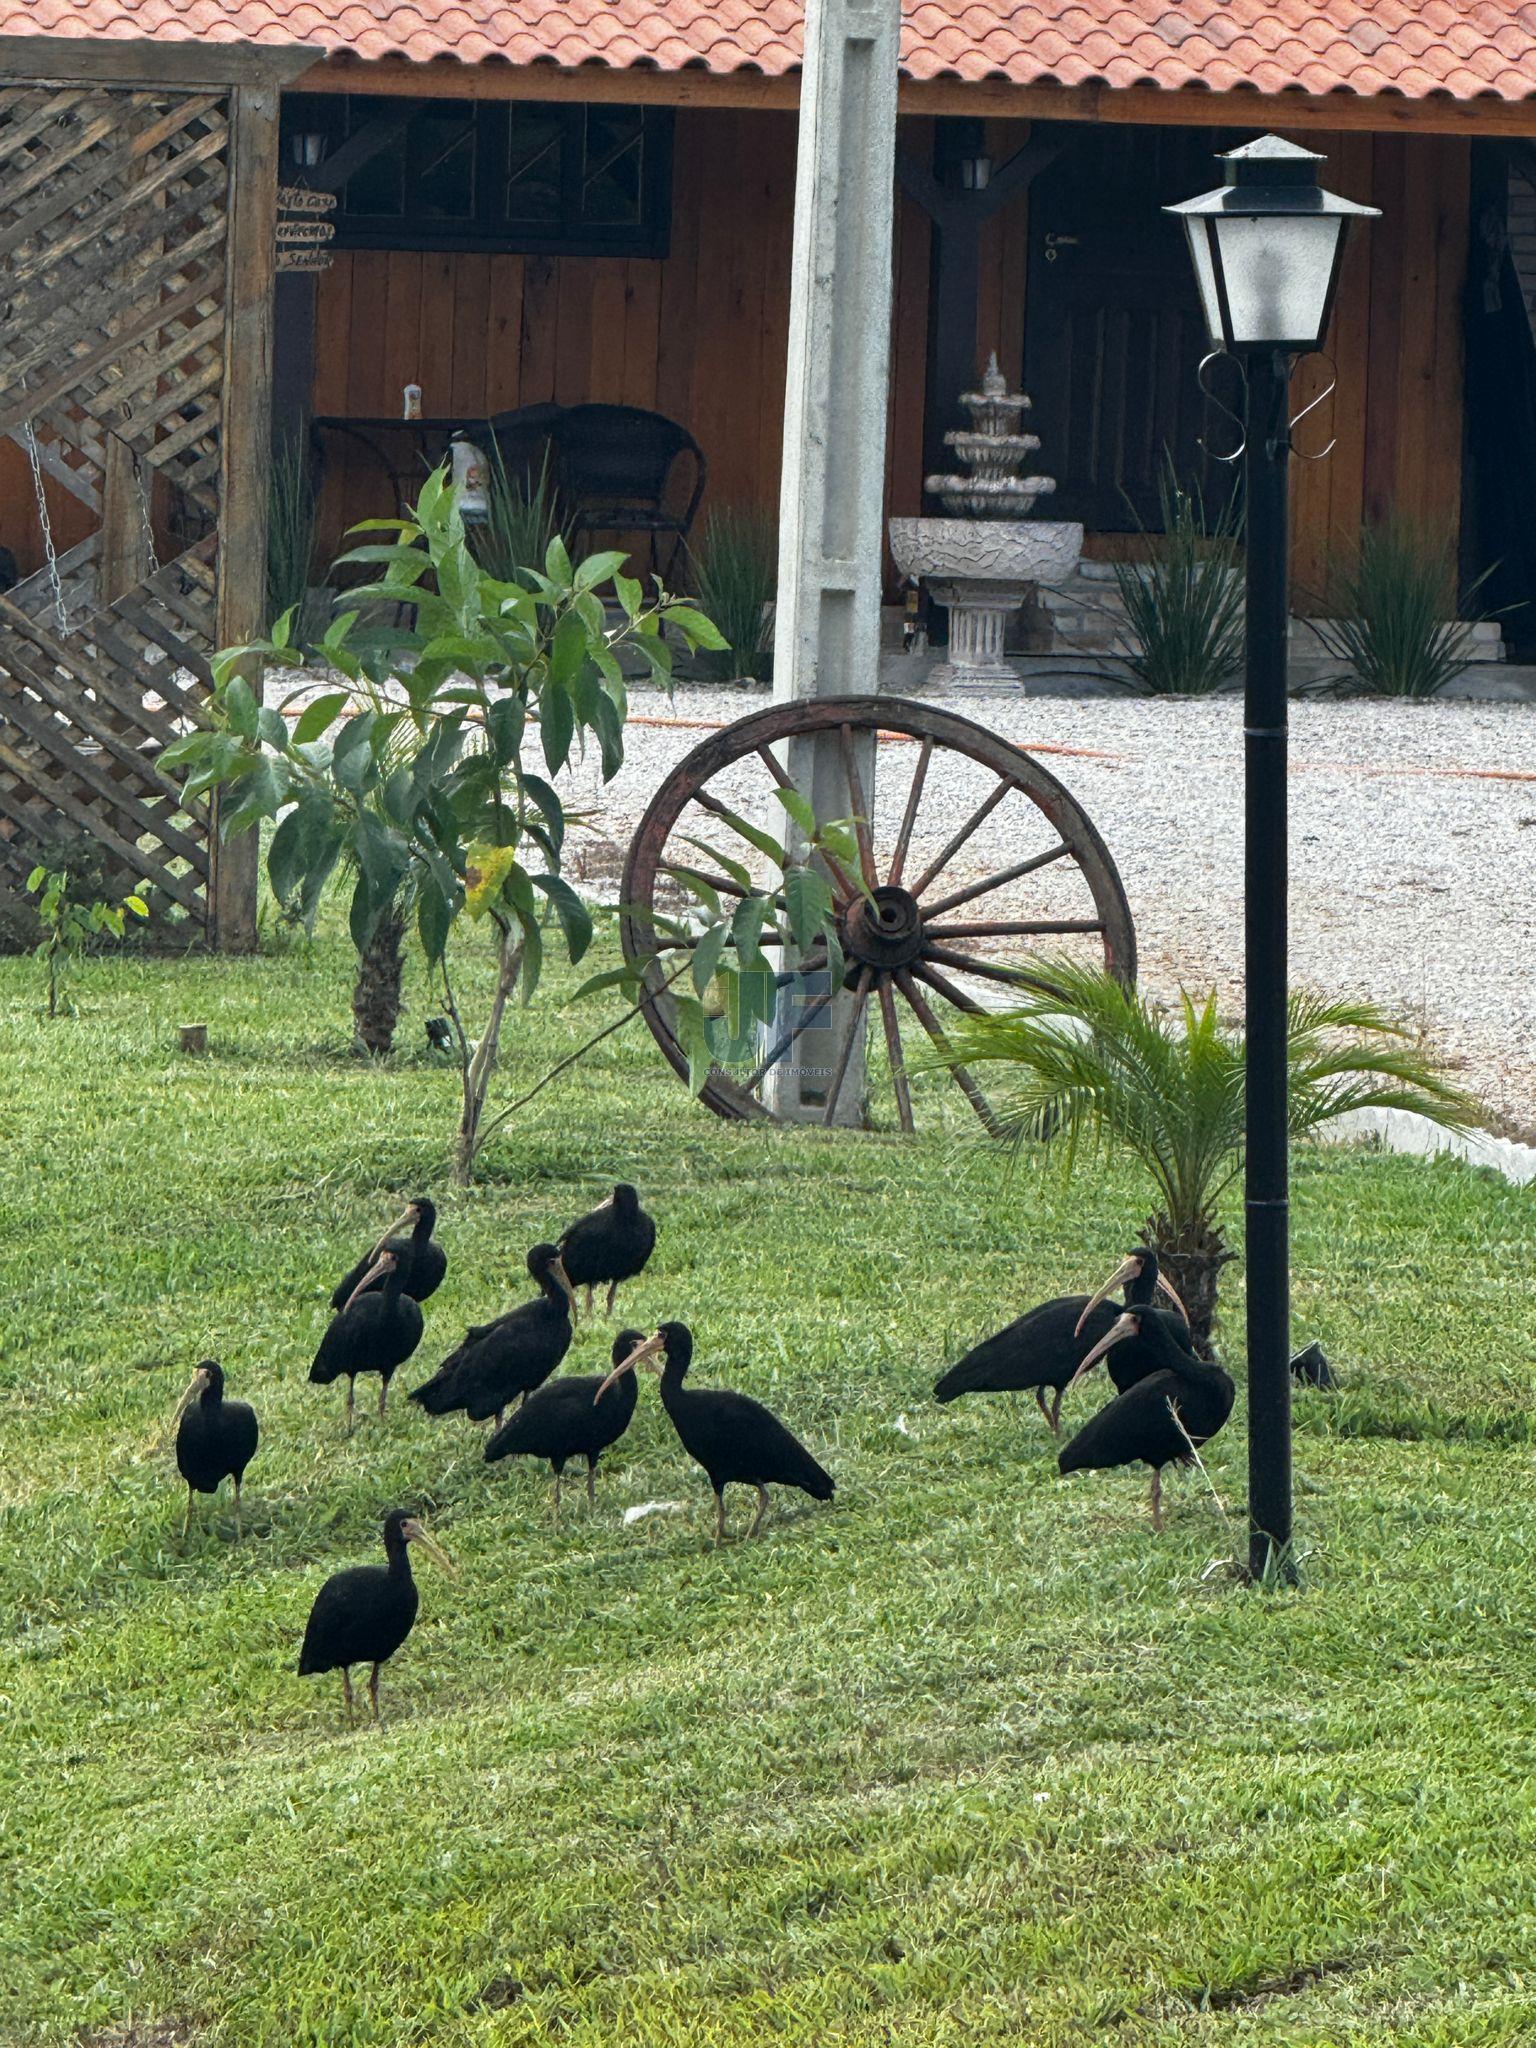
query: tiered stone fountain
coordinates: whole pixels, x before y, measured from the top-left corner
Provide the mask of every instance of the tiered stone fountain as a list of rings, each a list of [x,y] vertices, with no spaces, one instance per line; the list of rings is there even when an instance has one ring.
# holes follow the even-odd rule
[[[942,502],[947,518],[892,519],[889,542],[898,568],[905,577],[925,580],[933,596],[949,610],[949,660],[931,671],[931,685],[1018,683],[1021,673],[1005,659],[1006,624],[1037,583],[1063,580],[1074,573],[1081,555],[1084,528],[1077,522],[1038,520],[1028,517],[1037,501],[1056,489],[1053,477],[1020,475],[1026,459],[1040,447],[1039,437],[1017,430],[1031,400],[1022,393],[1010,394],[994,353],[978,391],[960,397],[971,423],[944,436],[970,474],[928,477],[925,489]]]

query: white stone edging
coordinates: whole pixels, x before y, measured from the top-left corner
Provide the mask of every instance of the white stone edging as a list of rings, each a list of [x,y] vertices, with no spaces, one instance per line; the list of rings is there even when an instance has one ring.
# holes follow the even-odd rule
[[[1386,1108],[1368,1108],[1347,1113],[1321,1128],[1316,1135],[1325,1142],[1349,1143],[1373,1138],[1390,1151],[1427,1157],[1448,1154],[1474,1166],[1490,1168],[1516,1186],[1536,1183],[1536,1148],[1480,1130],[1461,1133],[1444,1129],[1418,1113]]]

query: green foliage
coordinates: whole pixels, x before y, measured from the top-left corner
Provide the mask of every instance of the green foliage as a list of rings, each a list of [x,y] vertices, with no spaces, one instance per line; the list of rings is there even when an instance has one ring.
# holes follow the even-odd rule
[[[1298,1521],[1311,1591],[1263,1598],[1207,1567],[1234,1547],[1198,1473],[1170,1479],[1170,1528],[1149,1534],[1139,1471],[1059,1479],[1053,1441],[1026,1400],[930,1404],[934,1374],[1031,1302],[1096,1284],[1124,1249],[1139,1177],[1119,1152],[1092,1174],[1020,1173],[1004,1192],[995,1151],[954,1142],[970,1112],[948,1081],[927,1076],[916,1138],[748,1127],[701,1116],[641,1038],[614,1037],[512,1128],[485,1189],[439,1197],[450,1271],[385,1419],[342,1441],[340,1393],[304,1383],[331,1286],[440,1157],[442,1076],[424,1055],[379,1076],[346,1053],[352,950],[326,911],[307,971],[289,957],[154,959],[133,948],[92,962],[89,1028],[57,1032],[33,1015],[31,960],[0,961],[7,1225],[1,1237],[0,2041],[31,2048],[1055,2048],[1528,2048],[1536,2019],[1524,1958],[1536,1912],[1529,1800],[1536,1694],[1519,1680],[1536,1633],[1536,1202],[1487,1173],[1351,1148],[1302,1148],[1296,1168],[1295,1314],[1341,1374],[1337,1396],[1297,1391]],[[661,1221],[657,1254],[610,1320],[582,1321],[563,1372],[601,1372],[615,1328],[682,1315],[699,1333],[695,1378],[764,1399],[835,1474],[835,1504],[779,1496],[761,1539],[709,1549],[712,1499],[645,1382],[631,1429],[603,1459],[592,1516],[571,1479],[557,1530],[545,1467],[483,1464],[473,1427],[429,1420],[401,1399],[471,1323],[524,1295],[515,1255],[603,1197],[615,1178],[634,1179]],[[461,1570],[452,1582],[423,1567],[417,1628],[382,1676],[383,1727],[341,1731],[339,1682],[294,1671],[308,1607],[328,1573],[381,1558],[378,1520],[391,1505],[423,1511]],[[199,1357],[216,1356],[262,1421],[238,1545],[227,1486],[179,1538],[184,1494],[168,1455],[147,1456]],[[527,1058],[542,1069],[575,1047],[586,1015],[551,999],[526,1013]],[[1234,1520],[1243,1518],[1246,1412],[1202,1453]],[[210,1059],[167,1053],[187,1016],[209,1019]],[[581,969],[550,963],[550,995],[612,958],[602,933]],[[485,998],[492,965],[479,948],[465,957],[465,1000]],[[1068,1397],[1070,1428],[1108,1398],[1090,1382]],[[625,1509],[652,1500],[685,1505],[625,1526]]]
[[[487,437],[485,456],[485,519],[470,526],[469,537],[474,557],[491,576],[503,582],[516,582],[531,568],[546,562],[553,542],[565,539],[566,516],[550,470],[550,458],[546,451],[536,476],[531,469],[509,469],[494,437]]]
[[[314,490],[309,468],[306,439],[301,430],[283,433],[273,451],[270,470],[266,586],[266,618],[270,623],[290,614],[302,629],[308,592],[313,581],[316,534]]]
[[[1099,969],[1060,959],[1040,967],[1040,988],[1012,1010],[964,1019],[952,1033],[965,1061],[1006,1066],[1008,1090],[998,1117],[1014,1143],[1049,1132],[1072,1160],[1081,1150],[1126,1149],[1142,1164],[1176,1233],[1183,1237],[1214,1225],[1220,1200],[1242,1167],[1244,1131],[1244,1033],[1219,1019],[1214,993],[1198,1002],[1185,993],[1169,1011]],[[1290,1129],[1295,1139],[1350,1111],[1377,1106],[1417,1112],[1449,1128],[1464,1128],[1475,1120],[1475,1106],[1449,1082],[1437,1059],[1375,1005],[1292,992],[1289,1013]]]
[[[1150,557],[1143,563],[1116,562],[1113,567],[1131,644],[1118,679],[1140,695],[1208,695],[1230,682],[1244,661],[1245,599],[1235,560],[1239,516],[1230,505],[1208,522],[1199,489],[1180,485],[1170,457],[1166,456],[1158,479],[1161,533],[1152,537]]]
[[[37,865],[29,875],[25,890],[36,897],[36,914],[45,935],[35,949],[35,957],[44,963],[46,975],[46,1009],[49,1019],[74,1009],[65,992],[66,982],[76,975],[90,945],[104,938],[123,939],[128,916],[144,919],[150,914],[143,895],[132,892],[117,902],[76,895],[70,870]]]
[[[701,606],[717,625],[730,653],[714,657],[717,667],[729,665],[732,675],[758,679],[767,671],[764,657],[767,640],[765,609],[775,598],[777,574],[777,522],[772,515],[756,507],[721,506],[708,511],[700,544],[691,551],[695,584]]]
[[[1425,701],[1437,695],[1469,666],[1473,647],[1471,623],[1485,615],[1470,608],[1492,569],[1485,570],[1460,597],[1452,539],[1423,532],[1398,518],[1364,529],[1355,561],[1337,571],[1329,600],[1335,617],[1316,619],[1316,630],[1329,655],[1343,665],[1343,670],[1316,687],[1325,690]]]

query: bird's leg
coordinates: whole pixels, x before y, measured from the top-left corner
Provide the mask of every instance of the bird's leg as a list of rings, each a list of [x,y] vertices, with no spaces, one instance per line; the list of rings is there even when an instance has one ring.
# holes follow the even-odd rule
[[[1041,1413],[1049,1425],[1051,1419],[1049,1409],[1045,1399],[1043,1386],[1037,1386],[1034,1390],[1034,1395]]]
[[[1162,1507],[1161,1467],[1154,1467],[1152,1473],[1150,1501],[1154,1532],[1161,1532],[1164,1527],[1164,1519]]]
[[[243,1539],[242,1499],[241,1494],[241,1480],[237,1477],[234,1481],[234,1494],[236,1529],[237,1541]]]
[[[619,1280],[614,1280],[608,1287],[605,1314],[611,1317],[613,1313],[616,1295],[619,1284]]]
[[[194,1500],[194,1490],[189,1482],[182,1535],[183,1542],[189,1536]]]
[[[380,1670],[380,1664],[376,1662],[372,1665],[369,1683],[369,1690],[371,1717],[374,1723],[378,1724],[380,1720],[378,1693]]]
[[[589,1511],[595,1511],[595,1476],[596,1460],[589,1457],[586,1482],[587,1495],[589,1506]]]
[[[355,1426],[355,1376],[349,1374],[348,1381],[348,1389],[346,1409],[346,1421],[347,1435],[351,1435]]]
[[[766,1486],[759,1483],[757,1487],[758,1501],[757,1511],[748,1532],[749,1539],[757,1535],[769,1506],[769,1498]]]
[[[1060,1432],[1060,1411],[1064,1393],[1064,1389],[1058,1388],[1051,1406],[1048,1421],[1053,1434],[1059,1436]]]
[[[716,1491],[717,1509],[714,1540],[714,1546],[717,1550],[723,1545],[725,1534],[725,1506],[723,1488]]]
[[[594,1296],[594,1288],[592,1283],[587,1283],[585,1290],[585,1312],[589,1319],[593,1312]]]
[[[345,1725],[350,1728],[353,1722],[353,1697],[350,1678],[350,1670],[349,1666],[343,1666],[342,1671],[344,1694],[344,1703]]]
[[[553,1516],[556,1524],[559,1525],[561,1498],[561,1471],[557,1467],[554,1471],[553,1492]]]
[[[378,1402],[378,1416],[381,1421],[385,1418],[388,1387],[389,1383],[388,1378],[384,1376],[381,1380]]]

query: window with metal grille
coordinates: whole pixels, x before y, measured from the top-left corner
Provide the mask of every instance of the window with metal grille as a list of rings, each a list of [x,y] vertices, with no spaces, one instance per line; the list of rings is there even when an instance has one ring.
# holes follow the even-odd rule
[[[672,109],[623,105],[402,99],[378,95],[292,95],[284,106],[284,175],[337,189],[336,248],[558,252],[659,257],[666,255],[670,226]]]

